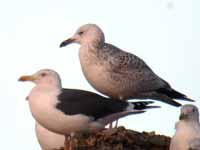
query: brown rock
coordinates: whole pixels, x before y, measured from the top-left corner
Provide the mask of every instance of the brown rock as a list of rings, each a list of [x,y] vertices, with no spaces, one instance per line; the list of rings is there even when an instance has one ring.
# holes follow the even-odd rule
[[[141,133],[136,131],[125,129],[124,127],[120,127],[118,128],[110,129],[106,129],[98,133],[87,133],[75,138],[73,141],[74,146],[74,150],[169,150],[170,139],[171,138],[166,136],[160,135],[156,135],[155,132],[149,132],[151,133],[145,132]],[[65,144],[66,142],[65,149],[66,150],[68,150],[68,146],[70,141],[66,139]]]

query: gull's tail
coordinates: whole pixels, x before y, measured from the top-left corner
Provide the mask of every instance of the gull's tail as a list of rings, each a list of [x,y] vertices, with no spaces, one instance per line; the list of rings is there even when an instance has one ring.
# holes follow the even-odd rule
[[[157,92],[165,95],[173,99],[177,99],[193,102],[195,102],[195,100],[189,98],[185,95],[171,88],[161,88],[157,90]]]

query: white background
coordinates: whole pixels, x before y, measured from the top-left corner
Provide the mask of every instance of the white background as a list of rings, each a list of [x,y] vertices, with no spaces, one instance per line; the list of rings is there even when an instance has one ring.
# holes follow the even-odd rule
[[[16,80],[22,75],[27,74],[31,74],[43,68],[50,68],[56,70],[61,76],[64,88],[77,88],[95,91],[86,81],[81,71],[78,58],[78,45],[73,45],[60,49],[59,44],[65,39],[71,36],[79,26],[88,23],[94,23],[100,26],[105,33],[106,41],[137,55],[146,61],[148,64],[156,73],[167,81],[176,89],[186,94],[197,101],[195,105],[199,106],[200,102],[199,86],[200,80],[200,73],[199,69],[200,63],[199,56],[200,43],[199,45],[200,34],[199,7],[200,1],[196,0],[130,0],[123,1],[118,0],[103,0],[99,1],[89,0],[34,0],[20,0],[16,1],[12,0],[0,0],[0,66],[1,70],[0,85],[0,116],[1,120],[0,125],[0,145],[2,149],[38,150],[39,146],[35,137],[34,128],[34,121],[30,113],[27,101],[25,99],[33,85],[30,83],[20,83]],[[155,131],[158,133],[171,136],[174,132],[174,125],[178,118],[179,114],[179,109],[162,103],[156,102],[157,105],[161,105],[162,109],[151,110],[142,115],[132,116],[120,120],[120,124],[132,129],[140,131]]]

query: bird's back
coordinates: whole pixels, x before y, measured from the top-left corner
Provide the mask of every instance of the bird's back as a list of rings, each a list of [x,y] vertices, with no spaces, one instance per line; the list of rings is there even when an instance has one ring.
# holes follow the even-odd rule
[[[88,116],[92,116],[96,117],[93,119],[97,119],[113,113],[116,113],[124,110],[125,107],[129,105],[126,102],[113,100],[114,99],[109,99],[99,95],[92,92],[82,90],[72,89],[62,89],[62,93],[60,94],[58,98],[60,102],[58,103],[56,107],[60,109],[64,112],[69,115],[81,114],[81,113],[86,115]]]

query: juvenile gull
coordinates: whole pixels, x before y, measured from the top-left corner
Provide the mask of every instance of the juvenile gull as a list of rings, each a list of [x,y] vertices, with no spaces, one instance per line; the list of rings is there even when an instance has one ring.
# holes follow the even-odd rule
[[[179,119],[180,119],[176,124],[176,130],[175,134],[172,139],[170,145],[170,150],[200,150],[200,129],[199,116],[199,112],[197,107],[193,105],[184,105],[181,109],[181,113]]]
[[[159,108],[156,106],[147,106],[152,103],[152,101],[144,102],[133,102],[119,101],[112,99],[103,97],[97,94],[87,91],[71,89],[66,89],[62,88],[61,84],[61,80],[59,76],[55,71],[48,69],[44,69],[37,72],[32,75],[19,77],[19,81],[33,81],[36,85],[31,91],[28,97],[28,100],[31,112],[33,116],[40,125],[53,132],[66,135],[79,132],[86,131],[97,131],[102,129],[108,124],[118,119],[132,114],[143,113],[145,108]]]
[[[35,128],[37,139],[39,143],[41,148],[43,149],[41,150],[53,150],[58,149],[62,147],[63,147],[65,139],[65,136],[64,135],[55,133],[50,131],[36,122]]]
[[[111,44],[105,43],[105,39],[103,31],[95,24],[87,24],[80,27],[72,37],[64,41],[60,45],[61,48],[71,43],[77,43],[81,45],[79,53],[80,62],[82,69],[83,73],[90,84],[98,91],[110,97],[123,100],[132,99],[152,99],[159,100],[174,106],[181,106],[181,104],[172,99],[180,99],[189,101],[193,101],[183,94],[175,90],[165,81],[153,72],[149,66],[141,59],[135,55],[124,51],[118,48]]]

